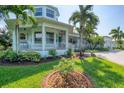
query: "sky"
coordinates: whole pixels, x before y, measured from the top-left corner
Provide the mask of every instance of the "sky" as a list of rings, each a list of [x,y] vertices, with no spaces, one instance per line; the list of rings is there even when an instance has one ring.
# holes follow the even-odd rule
[[[96,32],[103,36],[108,36],[110,31],[112,30],[110,29],[117,28],[119,25],[123,31],[124,33],[124,4],[123,6],[121,5],[97,5],[93,7],[93,10],[95,14],[99,17],[100,22],[98,26],[97,25],[97,29]],[[60,6],[56,6],[59,10],[60,14],[59,21],[66,23],[68,23],[68,21],[69,17],[73,14],[72,13],[79,10],[79,7],[78,6],[74,6],[70,5],[64,6],[58,5]]]

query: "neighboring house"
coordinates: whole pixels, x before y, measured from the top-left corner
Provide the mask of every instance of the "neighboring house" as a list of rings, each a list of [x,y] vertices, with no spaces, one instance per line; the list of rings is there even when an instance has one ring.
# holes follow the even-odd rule
[[[15,39],[16,39],[15,31],[13,30],[13,50],[25,51],[30,50],[36,51],[40,53],[42,57],[47,56],[48,56],[48,51],[51,49],[56,49],[58,55],[63,55],[67,50],[69,48],[68,43],[68,33],[72,31],[73,29],[73,27],[71,25],[63,23],[58,21],[58,17],[60,16],[58,9],[56,7],[45,5],[37,5],[39,6],[34,6],[36,10],[35,14],[34,15],[29,11],[28,11],[31,15],[36,17],[37,18],[38,26],[34,28],[31,27],[33,26],[27,25],[21,25],[18,33],[17,38],[18,43],[16,47],[16,43]],[[8,20],[8,24],[10,25],[14,25],[13,24],[14,17],[12,17],[12,18]],[[15,26],[10,26],[9,25],[10,29],[14,29],[15,28],[11,28]]]
[[[72,48],[74,50],[79,49],[79,33],[74,30],[72,31],[74,32],[69,33],[69,48]],[[111,50],[111,48],[112,50],[115,45],[113,42],[111,37],[107,36],[103,36],[104,40],[104,48],[107,48]],[[85,48],[89,48],[89,45],[87,41],[86,40],[82,40],[82,46]],[[98,45],[98,47],[99,47],[99,46]]]
[[[108,36],[103,36],[104,40],[104,48],[112,49],[114,46],[112,40],[112,38]]]

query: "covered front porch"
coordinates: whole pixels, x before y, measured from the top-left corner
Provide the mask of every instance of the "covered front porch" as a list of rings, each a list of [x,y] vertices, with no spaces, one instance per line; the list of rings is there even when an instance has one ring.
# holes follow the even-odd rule
[[[20,27],[19,31],[17,33],[17,37],[16,36],[14,33],[16,32],[14,30],[13,36],[14,40],[13,38],[13,50],[24,51],[32,50],[35,51],[39,52],[42,56],[48,56],[48,51],[51,49],[56,49],[57,53],[57,55],[63,55],[66,51],[68,48],[68,29],[63,28],[58,26],[54,26],[46,24],[42,23],[44,24],[39,25],[37,28],[27,27]],[[17,47],[16,44],[16,39],[14,38],[17,38],[17,43]]]

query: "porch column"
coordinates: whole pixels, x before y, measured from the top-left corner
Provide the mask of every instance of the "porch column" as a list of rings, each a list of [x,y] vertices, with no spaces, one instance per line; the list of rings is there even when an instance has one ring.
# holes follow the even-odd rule
[[[16,45],[17,49],[17,54],[19,50],[19,31],[17,29],[17,47]]]
[[[56,50],[56,32],[54,32],[54,47]]]
[[[12,47],[15,52],[16,50],[16,40],[15,29],[13,32],[12,38],[13,37],[12,43]]]
[[[46,39],[46,37],[45,26],[46,25],[42,24],[42,50],[45,51]]]
[[[66,49],[68,49],[68,40],[69,42],[68,37],[68,30],[66,30]]]

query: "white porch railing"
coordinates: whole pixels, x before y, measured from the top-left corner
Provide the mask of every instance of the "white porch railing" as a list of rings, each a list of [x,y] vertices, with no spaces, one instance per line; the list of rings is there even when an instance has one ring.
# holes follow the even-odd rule
[[[75,44],[69,43],[69,48],[70,48],[74,50],[79,48],[77,44]]]
[[[29,49],[28,43],[26,42],[22,42],[24,43],[20,43],[19,46],[19,50],[25,50]]]
[[[54,45],[56,44],[46,44],[45,48],[46,50],[53,49],[61,49],[59,50],[64,49],[66,48],[66,44],[61,43],[59,44]]]
[[[65,49],[66,48],[66,44],[65,43],[62,43],[58,44],[56,48],[59,49]]]
[[[34,50],[36,50],[41,51],[42,49],[42,44],[33,44],[35,45],[31,45],[31,49]]]

